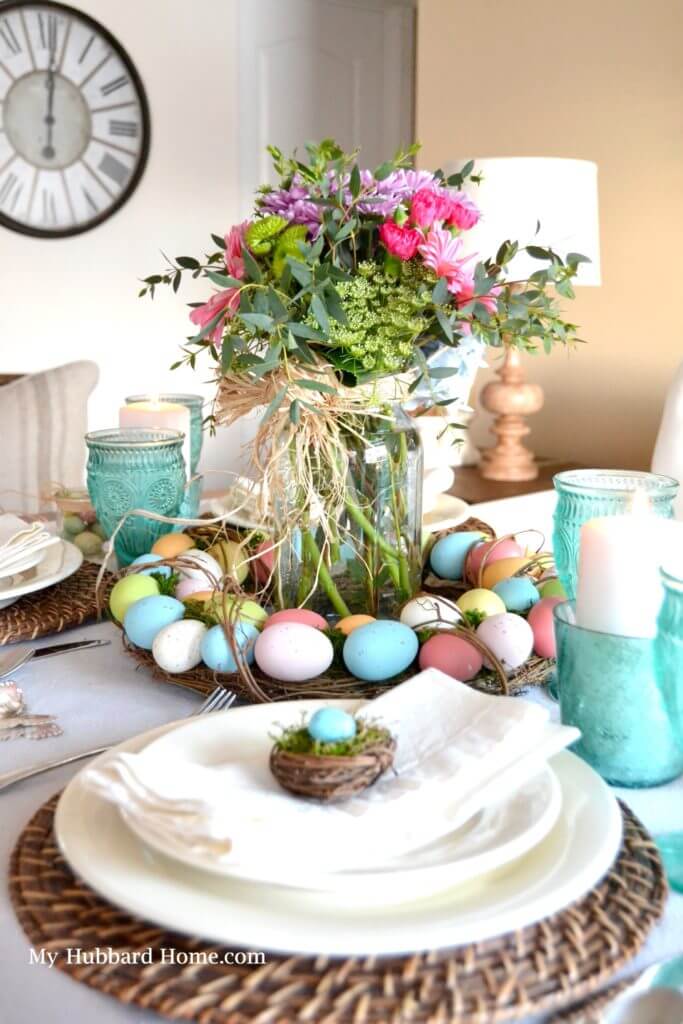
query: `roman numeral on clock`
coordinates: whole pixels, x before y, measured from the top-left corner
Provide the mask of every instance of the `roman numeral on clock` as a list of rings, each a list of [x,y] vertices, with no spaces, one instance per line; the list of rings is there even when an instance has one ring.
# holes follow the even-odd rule
[[[0,205],[3,205],[8,198],[14,186],[18,180],[17,174],[11,171],[4,180],[4,181],[0,187]]]
[[[42,220],[46,223],[56,224],[57,220],[56,206],[54,194],[49,193],[47,189],[43,187],[42,194]]]
[[[108,96],[128,83],[128,76],[122,75],[103,85],[100,90],[102,96]]]
[[[99,208],[86,188],[82,185],[82,192],[87,204],[94,214],[99,213]]]
[[[47,15],[47,34],[45,28],[45,20],[43,14],[39,12],[38,16],[40,40],[42,49],[48,48],[52,53],[56,49],[57,35],[57,16],[51,13]]]
[[[138,124],[134,121],[119,120],[115,119],[109,119],[109,134],[113,136],[129,137],[134,138],[138,136]]]
[[[6,44],[11,54],[15,55],[21,52],[21,46],[11,24],[7,19],[3,19],[0,23],[0,36]]]

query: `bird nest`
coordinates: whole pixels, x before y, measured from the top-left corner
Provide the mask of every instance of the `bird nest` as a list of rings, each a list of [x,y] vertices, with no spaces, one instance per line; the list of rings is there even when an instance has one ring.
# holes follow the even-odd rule
[[[356,752],[334,755],[316,752],[304,753],[295,752],[282,747],[278,741],[273,746],[270,757],[270,767],[274,776],[282,787],[295,795],[327,803],[342,801],[358,794],[374,783],[393,763],[396,746],[395,740],[387,730],[375,727],[365,730],[366,741],[354,746]]]

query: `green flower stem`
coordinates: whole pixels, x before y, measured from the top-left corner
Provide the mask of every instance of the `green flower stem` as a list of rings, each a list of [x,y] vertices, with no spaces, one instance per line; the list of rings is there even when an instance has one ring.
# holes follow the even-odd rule
[[[302,536],[302,547],[305,554],[309,555],[312,563],[317,571],[319,579],[335,611],[342,617],[349,616],[351,612],[341,596],[324,561],[320,551],[312,535],[307,530]]]
[[[387,558],[387,568],[397,589],[401,589],[400,575],[398,567],[399,557],[397,553],[378,533],[358,506],[347,500],[345,504],[350,516],[363,531],[367,537],[375,543]]]

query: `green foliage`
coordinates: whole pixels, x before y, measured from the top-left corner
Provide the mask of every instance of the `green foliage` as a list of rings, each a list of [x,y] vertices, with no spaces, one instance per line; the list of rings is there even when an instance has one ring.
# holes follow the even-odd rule
[[[174,596],[176,587],[179,581],[180,577],[177,572],[172,572],[167,576],[160,572],[152,572],[148,574],[157,582],[160,595]]]
[[[319,756],[353,756],[361,753],[370,746],[386,740],[388,734],[386,730],[371,723],[367,723],[360,719],[356,719],[357,731],[356,735],[351,739],[333,742],[322,742],[312,739],[305,725],[288,727],[282,730],[281,734],[273,737],[277,749],[283,751],[295,754],[303,754]]]

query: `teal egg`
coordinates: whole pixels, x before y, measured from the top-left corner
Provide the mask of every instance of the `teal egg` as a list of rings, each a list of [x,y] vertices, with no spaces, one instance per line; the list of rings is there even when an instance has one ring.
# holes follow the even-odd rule
[[[150,552],[137,557],[133,560],[132,565],[148,565],[152,563],[158,562],[163,560],[160,555]],[[147,569],[138,571],[141,575],[150,575],[153,573],[157,573],[166,577],[170,576],[172,571],[171,567],[166,565],[160,566],[153,566]]]
[[[483,539],[483,533],[472,531],[450,533],[438,540],[434,545],[430,553],[429,559],[431,568],[438,577],[449,580],[458,580],[463,578],[465,561],[469,550]]]
[[[351,739],[356,735],[357,728],[354,716],[339,708],[328,707],[320,709],[312,716],[307,728],[310,736],[320,742],[336,742]]]
[[[397,621],[385,620],[378,620],[355,629],[345,640],[343,648],[343,659],[347,668],[352,675],[364,681],[380,681],[392,678],[404,671],[409,667],[417,655],[419,643],[415,632],[409,627]]]
[[[510,577],[495,584],[492,589],[503,601],[508,612],[520,614],[525,614],[539,601],[539,594],[537,588],[531,580],[525,577]]]
[[[123,620],[124,630],[128,638],[135,646],[151,650],[155,638],[161,629],[170,624],[180,620],[184,617],[185,609],[183,603],[170,596],[160,595],[154,595],[138,600],[128,608]]]
[[[214,671],[224,673],[233,673],[237,671],[238,667],[231,648],[222,625],[215,625],[204,634],[201,644],[201,654],[203,662]],[[254,644],[259,635],[259,629],[252,623],[239,619],[235,625],[235,641],[247,664],[251,665],[254,661]]]

